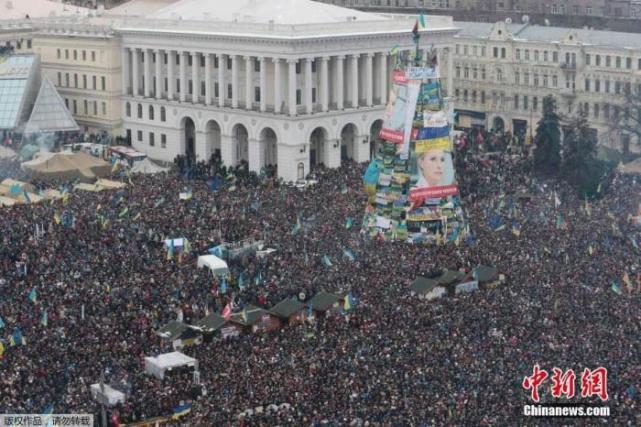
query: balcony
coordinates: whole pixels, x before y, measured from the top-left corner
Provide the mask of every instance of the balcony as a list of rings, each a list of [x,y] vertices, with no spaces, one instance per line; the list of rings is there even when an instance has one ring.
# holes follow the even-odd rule
[[[577,67],[577,66],[576,62],[565,62],[561,64],[561,69],[567,70],[570,71],[576,71]]]

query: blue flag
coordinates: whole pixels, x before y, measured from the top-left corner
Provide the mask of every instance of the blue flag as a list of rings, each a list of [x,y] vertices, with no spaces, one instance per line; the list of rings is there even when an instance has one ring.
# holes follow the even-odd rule
[[[356,260],[356,256],[353,251],[347,248],[346,248],[344,249],[343,250],[343,255],[351,261],[355,261]]]
[[[322,261],[325,266],[330,267],[333,265],[330,260],[328,256],[326,255],[325,254],[322,258]]]
[[[226,294],[227,290],[227,284],[224,278],[223,278],[221,283],[220,288],[221,293]]]
[[[16,346],[17,345],[22,345],[25,343],[24,342],[21,330],[19,328],[15,328],[12,335],[13,340]]]
[[[0,328],[4,328],[5,326],[5,324],[1,316],[0,319]]]
[[[37,292],[35,286],[30,292],[28,296],[29,300],[30,300],[34,303],[36,303],[37,299]]]
[[[239,276],[238,283],[238,285],[241,290],[245,288],[244,280],[244,276],[242,272],[241,272]]]

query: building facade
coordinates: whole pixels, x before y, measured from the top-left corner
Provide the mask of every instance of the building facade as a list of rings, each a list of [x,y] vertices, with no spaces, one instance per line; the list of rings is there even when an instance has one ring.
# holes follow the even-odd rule
[[[518,134],[529,134],[541,117],[542,100],[547,94],[556,97],[559,113],[566,118],[572,118],[580,112],[586,113],[590,124],[598,133],[599,142],[617,149],[639,151],[639,142],[612,129],[611,124],[615,108],[625,108],[625,92],[641,93],[641,36],[634,34],[524,25],[509,25],[503,22],[492,24],[456,22],[462,30],[456,37],[453,65],[444,68],[454,72],[453,81],[459,127],[481,126],[495,129],[502,128]]]
[[[389,52],[394,45],[406,53],[414,49],[411,34],[413,19],[392,19],[312,2],[303,2],[285,16],[276,11],[289,9],[286,1],[255,2],[255,8],[240,11],[229,5],[226,9],[200,1],[185,0],[143,19],[127,19],[114,28],[122,36],[122,106],[124,131],[134,147],[153,158],[171,161],[178,155],[190,155],[201,161],[218,154],[227,166],[246,161],[253,172],[267,165],[278,165],[278,175],[288,181],[302,179],[316,163],[336,168],[344,159],[369,160],[378,131],[390,87],[390,77],[394,64]],[[443,55],[457,30],[449,17],[434,18],[424,36]],[[215,13],[222,22],[205,22]]]

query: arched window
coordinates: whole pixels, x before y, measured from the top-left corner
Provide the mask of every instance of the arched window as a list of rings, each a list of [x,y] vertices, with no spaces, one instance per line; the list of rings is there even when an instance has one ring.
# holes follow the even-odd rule
[[[163,122],[167,121],[166,120],[166,110],[164,106],[162,106],[160,110],[160,120]]]
[[[137,107],[138,118],[141,119],[143,118],[143,108],[141,104],[138,104]]]
[[[154,120],[154,109],[152,105],[150,105],[149,108],[149,120]]]
[[[126,104],[126,115],[127,117],[131,117],[131,105],[128,101]]]
[[[297,178],[298,180],[302,180],[305,178],[304,173],[304,163],[300,162],[297,166]]]

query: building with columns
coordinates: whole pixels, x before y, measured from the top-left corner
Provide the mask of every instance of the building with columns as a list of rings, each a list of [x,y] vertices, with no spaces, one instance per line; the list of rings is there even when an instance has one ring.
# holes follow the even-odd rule
[[[156,159],[171,161],[176,155],[192,155],[198,160],[208,160],[212,154],[219,155],[226,165],[235,165],[244,160],[252,171],[259,171],[265,165],[277,165],[279,176],[288,181],[303,178],[315,163],[337,168],[345,158],[367,162],[375,145],[390,86],[390,76],[394,65],[389,50],[397,45],[405,55],[414,49],[411,32],[415,17],[386,17],[305,0],[245,0],[221,3],[204,0],[180,0],[168,6],[145,13],[145,17],[121,19],[113,27],[122,39],[122,95],[123,129],[135,148]],[[449,46],[457,30],[449,17],[430,17],[428,29],[421,32],[424,45],[441,51]]]
[[[570,119],[581,111],[585,113],[592,128],[597,132],[599,143],[624,151],[641,151],[641,142],[633,136],[613,130],[611,124],[615,109],[626,107],[625,95],[626,91],[641,94],[641,35],[635,34],[541,26],[523,24],[455,22],[461,31],[455,38],[453,64],[447,64],[446,70],[453,71],[454,95],[456,99],[457,125],[464,128],[479,126],[496,129],[501,128],[522,134],[534,132],[542,112],[542,99],[549,94],[555,96],[560,116]]]

